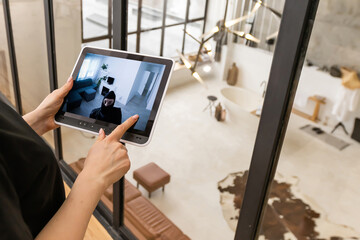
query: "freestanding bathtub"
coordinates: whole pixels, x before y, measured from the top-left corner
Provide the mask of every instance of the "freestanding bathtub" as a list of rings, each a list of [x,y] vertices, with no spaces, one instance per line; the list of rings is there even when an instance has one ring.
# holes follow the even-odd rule
[[[249,113],[259,108],[262,104],[262,99],[260,95],[250,90],[245,89],[237,87],[225,87],[220,90],[222,97],[222,101],[226,108],[230,119],[235,120],[239,118],[245,112]]]

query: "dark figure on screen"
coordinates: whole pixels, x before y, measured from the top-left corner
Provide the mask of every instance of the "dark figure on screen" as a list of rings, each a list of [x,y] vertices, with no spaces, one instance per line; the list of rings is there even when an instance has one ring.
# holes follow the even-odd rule
[[[121,124],[122,116],[121,109],[119,108],[114,107],[116,96],[114,92],[110,91],[105,95],[100,108],[96,108],[92,110],[90,114],[90,118],[92,118],[119,125]]]

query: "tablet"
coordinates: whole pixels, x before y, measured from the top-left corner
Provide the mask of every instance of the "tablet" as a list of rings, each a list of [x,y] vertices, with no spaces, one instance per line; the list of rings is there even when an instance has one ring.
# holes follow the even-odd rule
[[[141,146],[148,144],[154,131],[155,124],[158,117],[161,105],[167,88],[174,64],[172,59],[127,52],[123,51],[90,47],[84,47],[81,52],[75,65],[71,75],[74,79],[74,83],[73,87],[64,100],[63,104],[55,117],[55,121],[57,124],[96,134],[103,128],[107,136],[120,124],[133,115],[138,114],[139,118],[135,125],[130,128],[123,136],[121,140],[123,142]]]

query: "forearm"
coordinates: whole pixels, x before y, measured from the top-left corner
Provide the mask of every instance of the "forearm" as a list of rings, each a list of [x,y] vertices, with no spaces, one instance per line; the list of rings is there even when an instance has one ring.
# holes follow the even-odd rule
[[[84,175],[80,174],[75,182],[69,195],[61,207],[36,238],[36,240],[43,240],[71,239],[78,240],[83,239],[91,216],[103,192],[104,187],[103,187],[102,183],[96,181],[88,178]]]
[[[35,110],[23,116],[23,118],[28,124],[37,134],[41,136],[42,135],[48,131],[48,127],[46,123],[44,123],[43,119],[37,110],[35,108]]]

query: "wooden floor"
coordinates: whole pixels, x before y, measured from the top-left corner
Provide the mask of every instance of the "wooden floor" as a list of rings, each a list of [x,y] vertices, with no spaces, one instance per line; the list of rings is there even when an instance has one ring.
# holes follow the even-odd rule
[[[112,238],[94,216],[92,216],[89,223],[88,228],[85,234],[84,240],[112,240]],[[66,183],[64,183],[65,188],[66,196],[68,196],[70,189]]]

